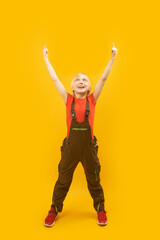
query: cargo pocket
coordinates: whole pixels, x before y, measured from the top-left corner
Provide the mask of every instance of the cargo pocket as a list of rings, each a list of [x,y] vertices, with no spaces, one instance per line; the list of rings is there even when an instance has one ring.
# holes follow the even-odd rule
[[[101,166],[99,165],[98,164],[95,168],[94,175],[95,173],[95,178],[96,182],[100,181],[100,174]]]
[[[98,153],[98,146],[96,137],[94,135],[95,138],[90,140],[90,145],[93,150],[96,156]]]
[[[68,147],[70,143],[69,139],[66,138],[68,137],[64,138],[63,142],[60,148],[61,152],[65,152],[63,151]]]
[[[96,142],[94,146],[96,154],[97,156],[98,153],[98,144]]]

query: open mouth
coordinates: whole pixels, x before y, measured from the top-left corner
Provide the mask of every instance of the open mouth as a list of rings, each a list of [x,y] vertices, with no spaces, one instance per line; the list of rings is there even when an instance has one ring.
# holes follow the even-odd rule
[[[79,86],[78,88],[82,89],[86,87],[83,86]]]

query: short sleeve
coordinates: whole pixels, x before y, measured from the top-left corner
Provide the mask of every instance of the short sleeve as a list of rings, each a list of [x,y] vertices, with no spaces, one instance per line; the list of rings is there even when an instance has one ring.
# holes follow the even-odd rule
[[[65,105],[68,105],[68,97],[69,93],[67,91],[67,99]]]
[[[72,97],[72,95],[71,94],[67,92],[67,95],[66,106],[68,106],[70,101],[71,101]]]
[[[93,91],[89,96],[89,98],[90,98],[92,103],[95,105],[96,105],[96,102],[93,95]]]

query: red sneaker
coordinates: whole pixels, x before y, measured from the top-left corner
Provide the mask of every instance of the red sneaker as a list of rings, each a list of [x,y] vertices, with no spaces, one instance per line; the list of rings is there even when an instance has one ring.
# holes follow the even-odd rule
[[[102,211],[97,212],[98,219],[97,222],[99,225],[106,225],[107,224],[107,220],[106,211],[104,210]]]
[[[52,209],[50,210],[48,215],[45,220],[44,225],[48,227],[52,227],[54,225],[55,221],[55,218],[56,220],[58,216],[58,212],[56,212],[54,208],[50,208]]]

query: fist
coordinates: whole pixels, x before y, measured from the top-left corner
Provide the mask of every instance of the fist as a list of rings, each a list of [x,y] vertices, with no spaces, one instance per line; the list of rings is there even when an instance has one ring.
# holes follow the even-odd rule
[[[114,43],[111,44],[113,45],[111,53],[112,57],[114,57],[115,58],[117,54],[118,49],[116,47],[115,49]]]
[[[43,51],[43,54],[44,58],[48,58],[48,49],[47,49],[45,44]]]

